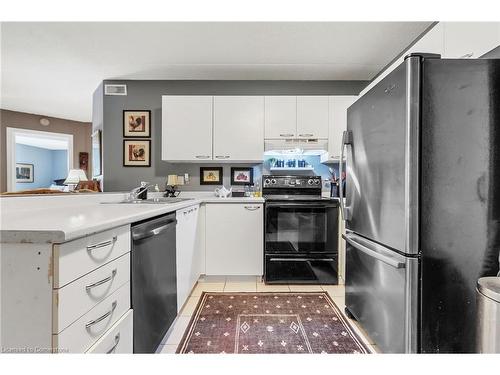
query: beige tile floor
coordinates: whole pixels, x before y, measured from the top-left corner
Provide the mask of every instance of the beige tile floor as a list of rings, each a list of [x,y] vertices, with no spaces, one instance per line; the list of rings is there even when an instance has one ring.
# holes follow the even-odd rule
[[[181,340],[184,333],[194,312],[202,292],[279,292],[324,291],[328,293],[332,299],[343,313],[345,305],[345,290],[343,285],[266,285],[261,281],[261,277],[249,276],[202,276],[190,295],[168,336],[166,336],[157,352],[160,353],[174,353]],[[372,352],[379,353],[379,349],[362,329],[355,321],[348,319],[352,324],[356,332]]]

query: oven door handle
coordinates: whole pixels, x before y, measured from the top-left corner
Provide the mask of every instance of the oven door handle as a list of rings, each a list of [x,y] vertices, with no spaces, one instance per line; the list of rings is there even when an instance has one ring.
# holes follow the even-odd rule
[[[309,261],[335,261],[335,259],[331,258],[286,258],[271,258],[268,260],[273,261],[292,262],[298,262],[298,261],[302,262]]]
[[[270,203],[272,202],[266,202],[266,206],[275,208],[276,207],[280,208],[281,207],[289,207],[306,208],[310,209],[311,208],[333,208],[338,207],[338,205],[337,201],[332,201],[334,202],[326,202],[323,204],[313,204],[301,203],[279,202],[281,203],[276,202]]]

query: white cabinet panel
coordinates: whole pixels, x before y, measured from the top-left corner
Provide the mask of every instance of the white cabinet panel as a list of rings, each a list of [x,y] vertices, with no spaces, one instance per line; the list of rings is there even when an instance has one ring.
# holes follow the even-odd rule
[[[264,96],[214,96],[214,159],[217,161],[225,160],[238,161],[260,161],[263,159],[264,145]]]
[[[206,275],[262,275],[263,271],[263,204],[247,204],[218,203],[206,205]]]
[[[303,138],[328,138],[329,107],[328,100],[328,96],[297,96],[297,136]]]
[[[213,96],[162,96],[162,160],[173,161],[191,161],[212,160],[212,120]]]
[[[265,96],[265,139],[271,139],[290,138],[296,136],[297,118],[297,100],[296,96]]]
[[[356,100],[358,96],[331,96],[329,99],[330,116],[329,121],[329,140],[328,147],[330,160],[340,160],[342,135],[347,128],[347,110]]]
[[[486,53],[500,45],[500,22],[446,22],[444,25],[444,57],[453,58],[459,58],[463,57],[476,58]]]
[[[176,229],[176,251],[177,283],[177,307],[179,312],[189,296],[192,289],[200,275],[200,261],[196,249],[196,240],[198,220],[199,205],[195,205],[176,211],[177,224]]]

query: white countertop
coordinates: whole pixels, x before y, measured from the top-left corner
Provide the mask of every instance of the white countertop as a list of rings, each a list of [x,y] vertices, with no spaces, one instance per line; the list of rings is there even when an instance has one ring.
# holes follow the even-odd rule
[[[112,193],[62,196],[32,196],[4,197],[0,198],[0,243],[58,243],[67,241],[119,226],[135,222],[181,209],[195,204],[206,203],[264,203],[264,198],[216,198],[212,192],[182,192],[180,197],[192,199],[173,204],[101,204],[101,202],[118,202],[127,196],[123,193]]]

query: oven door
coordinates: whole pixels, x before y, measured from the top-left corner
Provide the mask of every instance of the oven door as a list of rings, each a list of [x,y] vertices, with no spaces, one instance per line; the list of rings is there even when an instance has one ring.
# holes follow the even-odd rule
[[[338,259],[336,255],[329,256],[309,257],[305,257],[274,255],[266,255],[265,264],[265,283],[270,284],[338,284]]]
[[[265,254],[279,254],[294,255],[306,257],[322,254],[337,254],[338,250],[338,203],[334,201],[293,202],[287,201],[272,201],[266,202],[265,217]]]

